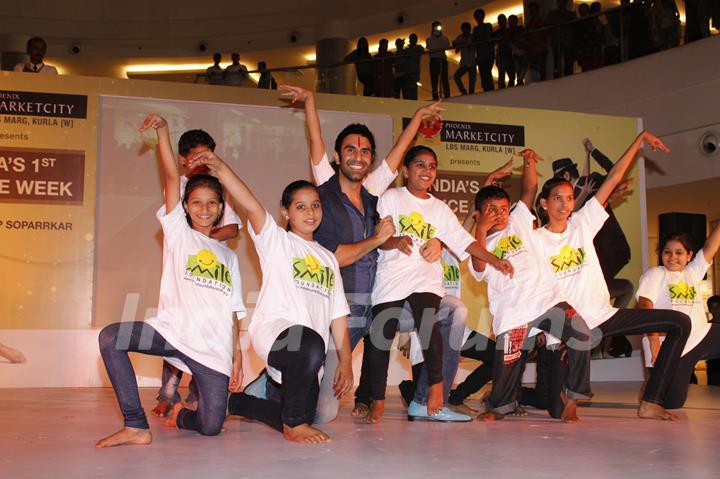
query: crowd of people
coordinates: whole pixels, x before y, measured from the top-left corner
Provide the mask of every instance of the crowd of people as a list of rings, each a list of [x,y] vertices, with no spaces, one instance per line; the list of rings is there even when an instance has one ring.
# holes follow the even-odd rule
[[[698,251],[681,231],[661,240],[662,264],[643,274],[636,296],[639,308],[627,309],[628,291],[614,282],[622,258],[606,255],[608,242],[615,244],[618,226],[611,207],[629,187],[624,177],[643,145],[661,152],[669,151],[659,138],[648,132],[640,133],[616,162],[594,154],[606,174],[577,173],[577,165],[567,158],[553,162],[554,176],[539,187],[537,165],[543,158],[527,148],[491,174],[474,198],[475,209],[462,224],[448,206],[431,194],[438,167],[436,152],[424,145],[412,145],[423,121],[442,118],[439,102],[418,109],[385,157],[378,161],[373,133],[363,124],[351,123],[338,134],[332,152],[326,151],[313,92],[298,87],[282,85],[283,96],[305,111],[313,182],[295,179],[281,192],[281,225],[229,165],[216,155],[214,139],[203,130],[189,130],[179,138],[177,151],[184,175],[173,152],[166,119],[150,113],[139,129],[156,131],[164,201],[157,213],[164,235],[163,268],[157,317],[141,322],[115,323],[99,332],[100,351],[124,418],[124,428],[98,442],[97,447],[150,443],[152,439],[128,351],[165,357],[163,384],[153,414],[167,417],[165,425],[217,436],[227,414],[260,421],[282,433],[286,440],[315,444],[331,441],[318,426],[337,418],[341,398],[353,389],[352,350],[362,341],[364,345],[361,373],[351,414],[368,425],[383,421],[391,345],[398,330],[410,335],[400,346],[412,360],[413,379],[400,385],[409,420],[468,422],[475,413],[481,421],[497,421],[508,415],[527,415],[523,406],[533,406],[564,422],[578,422],[577,403],[592,398],[590,379],[591,348],[601,337],[647,333],[651,344],[651,364],[636,415],[645,419],[678,420],[668,409],[683,407],[696,361],[720,358],[720,325],[706,321],[699,284],[720,247],[720,226],[716,227]],[[223,242],[239,234],[242,224],[233,207],[242,211],[261,266],[262,285],[247,335],[266,368],[245,387],[238,320],[245,315],[237,255]],[[473,280],[487,282],[493,337],[469,330],[460,290],[460,264],[466,261]],[[502,185],[515,161],[522,165],[521,195],[514,207]],[[520,388],[523,366],[534,349],[539,357],[536,388]],[[460,355],[483,362],[462,384],[453,388]],[[463,401],[490,380],[493,388],[478,412]],[[180,402],[176,384],[182,371],[193,375],[192,398]],[[389,187],[401,172],[405,186]],[[587,141],[588,159],[598,149]]]
[[[381,39],[376,55],[370,53],[367,39],[362,36],[346,60],[354,63],[356,74],[363,96],[373,96],[417,99],[417,85],[420,80],[421,59],[424,53],[428,55],[428,64],[433,100],[453,96],[450,85],[447,52],[459,53],[459,63],[453,76],[459,95],[474,94],[478,75],[482,91],[489,91],[573,74],[576,70],[587,71],[679,45],[682,37],[680,16],[674,0],[621,0],[621,7],[603,11],[601,2],[579,3],[575,12],[568,8],[569,0],[557,0],[556,7],[542,17],[538,3],[530,2],[522,22],[518,15],[499,14],[495,26],[487,21],[484,9],[476,9],[473,15],[475,25],[463,21],[459,35],[451,41],[444,33],[441,22],[434,21],[424,46],[417,44],[417,34],[410,34],[408,48],[402,38],[396,39],[394,52],[388,50],[388,39]],[[710,36],[710,21],[717,30],[720,26],[720,12],[716,1],[686,1],[687,19],[684,38],[685,43]],[[494,66],[497,72],[497,84],[492,76]]]
[[[232,63],[223,69],[221,65],[222,57],[222,53],[215,53],[213,56],[213,65],[207,68],[205,74],[206,82],[212,85],[223,85],[245,87],[250,87],[252,84],[249,71],[246,65],[240,63],[240,57],[239,53],[231,53],[231,59]],[[277,84],[272,74],[268,70],[266,62],[260,61],[257,66],[257,70],[260,74],[257,83],[257,88],[266,89],[277,89]]]

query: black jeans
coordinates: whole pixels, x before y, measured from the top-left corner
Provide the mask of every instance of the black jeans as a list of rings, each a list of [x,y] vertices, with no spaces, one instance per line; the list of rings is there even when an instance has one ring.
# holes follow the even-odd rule
[[[281,398],[280,402],[269,399],[261,399],[241,393],[233,393],[228,400],[228,413],[258,420],[279,431],[283,431],[283,425],[293,427],[303,424],[313,424],[319,390],[318,373],[325,357],[325,345],[321,336],[313,330],[304,326],[295,325],[282,332],[275,341],[268,357],[268,365],[280,371],[282,376],[282,382],[280,386]]]
[[[594,334],[598,329],[603,336],[628,335],[658,332],[666,335],[649,377],[643,400],[653,403],[662,404],[670,384],[677,372],[681,354],[690,332],[690,318],[686,315],[676,311],[657,309],[620,309],[611,317],[594,330]]]
[[[548,332],[562,341],[567,345],[569,369],[565,384],[567,396],[572,399],[588,399],[592,396],[590,385],[591,333],[586,323],[568,303],[559,303],[526,326],[505,332],[498,336],[493,366],[493,389],[487,401],[487,408],[497,413],[504,414],[514,411],[517,406],[520,383],[524,364],[527,358],[527,352],[534,347],[535,337],[530,338],[526,335],[533,327]]]
[[[412,312],[414,324],[419,336],[428,377],[428,385],[432,385],[443,382],[442,371],[442,359],[443,351],[442,338],[436,315],[441,301],[441,297],[431,293],[414,293],[404,299],[380,304],[373,306],[373,319],[370,331],[370,341],[365,342],[365,354],[368,358],[371,398],[375,400],[384,400],[386,387],[391,343],[398,329],[398,321],[407,302]]]
[[[550,347],[541,346],[537,349],[536,370],[536,384],[534,388],[523,387],[521,391],[520,404],[528,405],[538,409],[547,410],[552,418],[560,418],[564,407],[560,395],[568,373],[567,361],[562,361],[562,353],[558,344]]]
[[[148,324],[141,322],[112,323],[99,333],[99,347],[107,372],[116,394],[124,419],[125,426],[144,429],[150,428],[140,402],[135,374],[127,352],[139,352],[144,354],[177,358],[183,361],[190,370],[197,385],[199,397],[197,411],[182,409],[177,416],[177,427],[183,429],[192,429],[209,436],[219,434],[224,421],[229,379],[226,375],[211,369],[195,361],[176,349]]]
[[[455,405],[460,405],[468,397],[481,389],[486,383],[492,379],[493,366],[493,362],[496,349],[496,343],[483,334],[473,331],[468,338],[461,351],[461,356],[483,362],[483,363],[470,373],[463,382],[458,385],[455,389],[450,392],[448,403]]]
[[[696,363],[701,360],[715,359],[720,358],[720,324],[713,324],[704,339],[686,354],[680,358],[677,371],[672,378],[666,394],[663,400],[662,404],[665,408],[669,409],[682,408],[687,398],[690,378],[694,371]]]

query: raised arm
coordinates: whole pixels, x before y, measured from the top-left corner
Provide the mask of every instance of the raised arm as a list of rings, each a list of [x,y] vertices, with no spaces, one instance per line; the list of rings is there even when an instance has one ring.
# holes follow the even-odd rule
[[[507,178],[512,175],[511,170],[513,162],[513,157],[509,161],[502,165],[498,168],[490,173],[486,178],[483,184],[483,187],[491,186],[495,183],[503,180]]]
[[[155,113],[149,113],[139,128],[140,133],[150,128],[155,128],[158,141],[158,154],[161,167],[164,176],[163,181],[166,213],[172,211],[180,200],[180,175],[177,163],[171,147],[168,125],[167,121],[161,116]]]
[[[217,177],[223,186],[233,198],[235,204],[244,210],[254,231],[260,232],[265,224],[266,216],[266,210],[243,181],[233,172],[231,168],[216,155],[212,152],[207,151],[199,153],[189,160],[190,169],[203,165],[208,167],[212,175]]]
[[[666,153],[670,151],[661,140],[651,133],[643,130],[636,138],[623,155],[612,168],[608,174],[607,177],[596,193],[595,197],[601,204],[605,204],[613,191],[619,184],[635,158],[643,142],[647,143],[653,151],[659,150]]]
[[[707,239],[702,249],[702,253],[703,253],[707,262],[711,261],[717,253],[720,246],[720,221],[713,230],[710,235]]]
[[[425,116],[431,116],[437,121],[443,120],[440,113],[446,110],[440,107],[440,101],[418,109],[414,114],[408,125],[403,131],[387,156],[385,161],[392,172],[397,172],[402,162],[403,157],[415,138]]]
[[[319,117],[317,111],[314,93],[300,87],[283,84],[278,87],[282,93],[282,96],[289,100],[293,103],[298,102],[304,102],[306,123],[309,137],[310,158],[312,165],[318,166],[326,154],[326,151],[322,135]]]
[[[523,159],[523,172],[522,183],[521,200],[531,211],[534,207],[534,203],[538,188],[537,171],[537,162],[543,160],[533,149],[524,149],[519,154]]]
[[[594,147],[590,139],[586,138],[583,141],[583,145],[588,155],[591,155],[601,167],[607,173],[611,170],[613,166],[613,162],[599,150]]]

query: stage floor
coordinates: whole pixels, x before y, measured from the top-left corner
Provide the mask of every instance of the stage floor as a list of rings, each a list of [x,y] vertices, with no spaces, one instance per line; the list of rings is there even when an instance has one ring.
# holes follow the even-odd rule
[[[720,387],[692,386],[687,406],[679,412],[681,420],[675,423],[637,419],[635,415],[638,383],[593,383],[595,394],[593,405],[579,409],[581,423],[566,426],[531,408],[529,417],[507,419],[490,425],[479,422],[451,424],[406,421],[396,388],[391,388],[384,421],[377,425],[365,425],[349,416],[350,404],[344,403],[339,419],[322,428],[334,438],[330,445],[314,446],[284,442],[280,434],[263,425],[234,418],[226,422],[226,430],[218,437],[202,437],[193,432],[162,428],[160,419],[150,418],[154,441],[150,446],[126,446],[100,450],[93,448],[96,440],[120,428],[121,420],[111,388],[45,389],[0,389],[0,478],[170,478],[287,478],[326,477],[415,478],[426,477],[559,478],[720,477],[720,456],[717,438],[720,431]],[[153,407],[155,390],[143,389],[141,393],[147,411]]]

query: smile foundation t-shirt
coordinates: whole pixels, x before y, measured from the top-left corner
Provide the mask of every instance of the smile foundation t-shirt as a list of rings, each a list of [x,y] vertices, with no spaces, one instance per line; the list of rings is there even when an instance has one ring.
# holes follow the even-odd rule
[[[272,216],[266,212],[266,219],[261,232],[255,232],[248,222],[248,230],[255,244],[262,271],[262,284],[256,307],[249,328],[252,344],[255,351],[266,363],[273,344],[283,331],[295,325],[301,325],[314,330],[324,339],[326,351],[331,321],[349,314],[349,308],[345,297],[337,260],[332,253],[314,241],[307,241],[277,225]],[[268,365],[268,374],[278,383],[282,383],[281,372]]]
[[[193,229],[188,225],[182,205],[179,201],[175,208],[167,215],[163,206],[158,210],[157,216],[163,228],[164,238],[163,268],[160,289],[160,295],[157,318],[147,319],[148,323],[170,343],[180,351],[201,364],[228,376],[232,373],[232,358],[233,336],[232,313],[236,311],[238,319],[245,317],[245,308],[242,299],[241,279],[236,254],[223,244]],[[171,364],[186,372],[190,372],[186,365],[177,358],[164,358]]]

